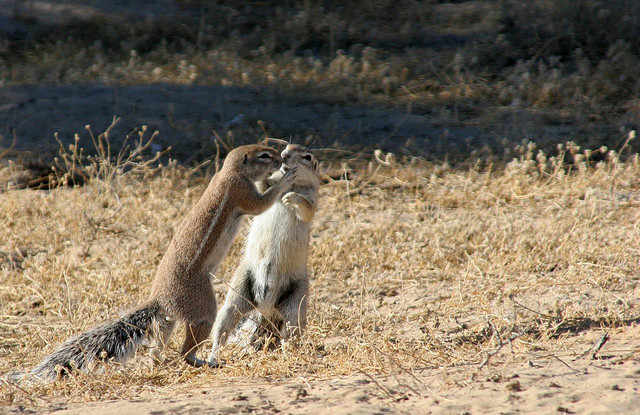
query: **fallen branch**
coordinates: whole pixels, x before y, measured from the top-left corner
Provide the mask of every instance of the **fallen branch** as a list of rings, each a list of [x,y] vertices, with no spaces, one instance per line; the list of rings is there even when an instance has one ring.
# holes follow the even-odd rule
[[[591,355],[591,359],[596,359],[597,354],[604,345],[610,338],[608,335],[610,331],[608,331],[603,334],[595,345],[594,345],[592,354]]]
[[[492,357],[500,352],[500,351],[506,344],[510,344],[510,343],[521,335],[521,333],[514,333],[505,341],[504,341],[498,337],[499,343],[498,345],[493,351],[487,352],[487,356],[485,358],[480,364],[478,368],[478,369],[482,369],[485,365],[487,365]]]

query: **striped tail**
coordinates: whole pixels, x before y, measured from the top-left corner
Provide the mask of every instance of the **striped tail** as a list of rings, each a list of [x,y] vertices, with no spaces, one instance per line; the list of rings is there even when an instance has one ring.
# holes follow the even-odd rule
[[[123,362],[132,357],[139,346],[149,340],[154,323],[162,324],[160,305],[154,301],[144,305],[120,319],[103,324],[67,341],[61,345],[50,355],[44,358],[29,374],[41,380],[54,380],[59,376],[63,376],[74,370],[88,370],[91,364],[96,361],[112,361]]]

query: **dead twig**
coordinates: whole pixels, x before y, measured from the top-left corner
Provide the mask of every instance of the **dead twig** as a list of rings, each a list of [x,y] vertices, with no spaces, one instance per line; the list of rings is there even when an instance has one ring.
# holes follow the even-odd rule
[[[17,135],[15,129],[13,129],[12,132],[13,136],[13,140],[11,145],[3,151],[0,154],[0,158],[3,158],[9,151],[13,149],[16,143],[17,139]]]
[[[370,379],[376,386],[387,394],[391,399],[395,400],[398,399],[394,396],[393,391],[392,391],[388,388],[382,385],[372,376],[361,369],[357,369],[358,372],[364,375]]]
[[[555,320],[557,317],[549,315],[549,314],[542,313],[527,306],[517,301],[512,296],[511,300],[515,305],[520,307],[535,314],[550,320]]]
[[[583,352],[579,355],[572,359],[572,361],[576,361],[586,356],[591,352],[591,358],[596,360],[596,356],[599,351],[609,339],[608,335],[609,331],[607,331],[600,337],[593,347],[588,348]]]
[[[394,366],[399,369],[400,372],[404,373],[413,379],[416,384],[420,387],[425,389],[436,398],[446,401],[453,402],[453,401],[442,396],[436,393],[427,386],[414,375],[411,370],[408,369],[403,366],[395,359],[388,353],[385,353],[376,347],[372,345],[373,349],[378,353],[386,357],[391,366]],[[420,397],[424,396],[422,393],[406,383],[401,384],[409,389],[415,394]],[[400,385],[400,381],[396,378],[396,379]]]
[[[382,190],[393,191],[400,190],[404,190],[410,188],[406,184],[396,183],[384,183],[375,186],[375,188]],[[349,196],[359,195],[363,193],[364,191],[373,188],[369,186],[370,182],[366,182],[357,188],[353,189],[349,191]]]
[[[560,362],[564,365],[571,370],[575,372],[580,372],[580,371],[574,368],[558,357],[559,356],[554,355],[550,355],[550,357],[552,357],[559,361]]]
[[[5,379],[0,379],[5,385],[15,388],[19,390],[25,394],[25,398],[35,404],[39,404],[37,400],[31,397],[33,394],[21,387],[15,382],[12,382]],[[52,401],[47,399],[40,395],[36,398],[48,403],[52,403]]]
[[[600,350],[610,338],[608,335],[610,331],[606,331],[599,339],[596,343],[593,348],[593,351],[591,355],[591,359],[595,359],[597,358],[597,354]]]
[[[503,347],[508,344],[511,344],[512,341],[519,337],[522,333],[513,333],[505,342],[497,336],[499,343],[497,347],[493,351],[487,352],[487,356],[483,360],[478,367],[478,369],[481,369],[488,364],[490,360],[494,355],[498,354]]]

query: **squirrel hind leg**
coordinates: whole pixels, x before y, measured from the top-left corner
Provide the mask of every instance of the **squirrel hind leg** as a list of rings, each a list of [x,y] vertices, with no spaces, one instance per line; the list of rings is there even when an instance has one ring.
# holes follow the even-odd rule
[[[299,337],[306,328],[307,317],[308,297],[308,281],[304,280],[292,282],[288,289],[281,295],[276,304],[276,308],[282,316],[283,322],[283,326],[281,332],[281,340],[286,341],[291,337]]]
[[[216,319],[213,331],[213,345],[209,358],[210,362],[216,360],[219,348],[225,344],[229,336],[236,328],[241,319],[250,312],[255,309],[253,287],[253,275],[251,271],[247,269],[235,276],[224,303]]]
[[[199,347],[210,335],[213,324],[213,321],[201,321],[197,323],[186,323],[186,330],[185,339],[182,348],[182,353],[187,363],[195,367],[199,367],[207,365],[207,362],[196,357]]]

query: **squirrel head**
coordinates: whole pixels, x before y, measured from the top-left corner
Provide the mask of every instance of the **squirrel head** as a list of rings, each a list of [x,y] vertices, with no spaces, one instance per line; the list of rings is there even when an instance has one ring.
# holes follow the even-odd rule
[[[304,167],[308,170],[317,173],[318,167],[318,162],[315,156],[304,146],[296,144],[288,144],[286,148],[282,151],[281,156],[283,160],[281,171],[284,173],[295,166],[299,166]]]
[[[316,186],[319,184],[318,161],[314,155],[304,146],[296,144],[288,144],[281,154],[283,161],[281,168],[270,178],[276,181],[292,168],[297,167],[296,185],[300,186],[311,185]]]
[[[228,169],[238,169],[248,179],[253,182],[262,180],[278,169],[282,163],[282,158],[275,149],[269,147],[258,145],[247,145],[237,147],[230,152],[225,159],[223,166],[223,170]]]

